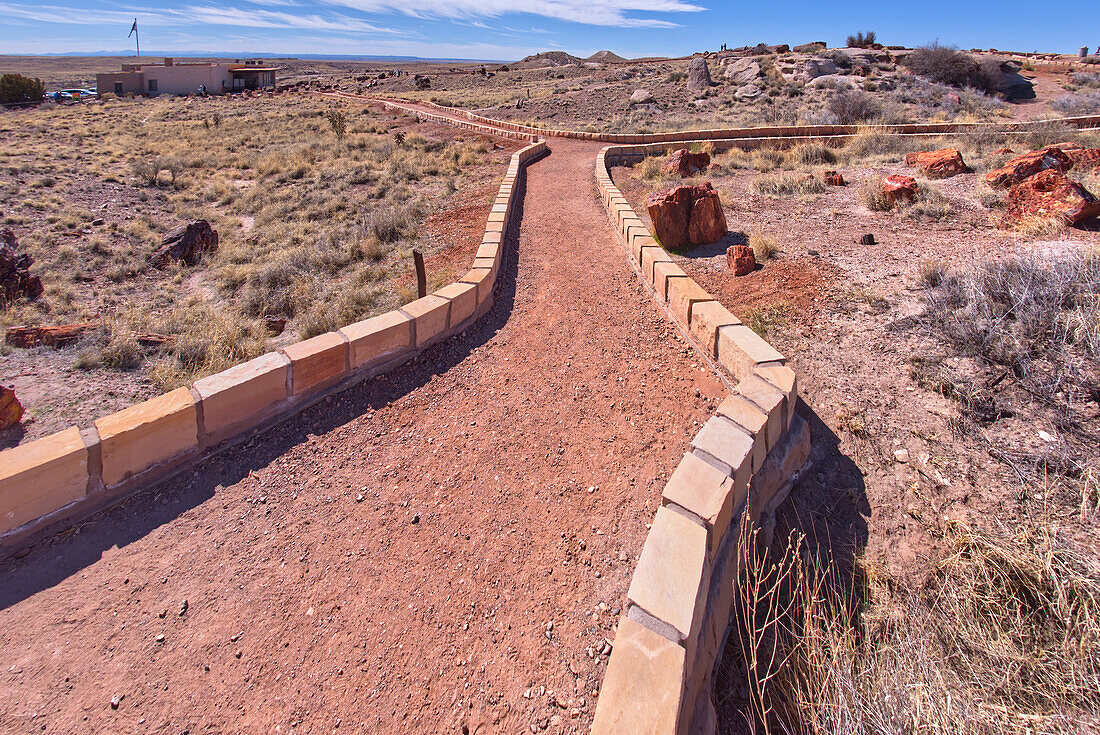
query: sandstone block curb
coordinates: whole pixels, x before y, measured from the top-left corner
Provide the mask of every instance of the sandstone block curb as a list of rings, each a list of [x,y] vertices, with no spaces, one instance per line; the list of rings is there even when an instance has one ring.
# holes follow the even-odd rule
[[[54,434],[8,449],[0,455],[0,535],[83,498],[88,490],[89,482],[88,450],[78,429],[71,427]]]
[[[201,439],[204,446],[215,444],[274,415],[289,397],[290,371],[291,361],[282,353],[270,353],[196,381],[193,386],[202,407]]]
[[[106,487],[111,488],[156,466],[198,449],[198,404],[188,388],[179,388],[94,421],[100,444],[102,467],[102,481]]]
[[[291,361],[289,394],[299,396],[315,393],[333,385],[349,373],[348,360],[348,340],[339,332],[328,332],[285,347],[280,351]]]

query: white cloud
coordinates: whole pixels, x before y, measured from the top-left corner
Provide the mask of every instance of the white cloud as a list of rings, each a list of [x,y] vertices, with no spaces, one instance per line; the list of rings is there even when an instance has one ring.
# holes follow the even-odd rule
[[[682,0],[322,0],[329,3],[368,12],[396,12],[420,18],[452,18],[499,17],[507,14],[526,13],[583,24],[605,26],[666,28],[678,25],[666,20],[636,17],[628,14],[640,11],[652,13],[678,13],[704,11],[704,7]]]

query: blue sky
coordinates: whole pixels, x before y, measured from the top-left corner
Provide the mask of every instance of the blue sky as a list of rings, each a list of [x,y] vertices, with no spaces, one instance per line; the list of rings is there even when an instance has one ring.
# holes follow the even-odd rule
[[[1060,0],[1038,4],[1019,0],[933,1],[916,3],[876,2],[819,3],[808,0],[729,2],[721,0],[261,0],[143,0],[134,6],[100,0],[0,0],[0,53],[19,54],[109,51],[134,48],[126,33],[137,16],[144,50],[169,52],[196,51],[401,55],[512,60],[540,50],[564,50],[584,56],[605,48],[626,56],[689,54],[694,51],[767,42],[795,44],[817,39],[840,46],[845,36],[858,30],[875,30],[882,43],[912,46],[935,40],[967,48],[973,47],[1070,52],[1083,44],[1100,45],[1100,5]]]

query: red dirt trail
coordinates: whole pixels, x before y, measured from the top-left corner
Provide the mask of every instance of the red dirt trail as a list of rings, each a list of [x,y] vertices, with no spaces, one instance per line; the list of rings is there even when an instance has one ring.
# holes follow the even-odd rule
[[[448,733],[587,732],[619,607],[665,481],[723,391],[639,285],[598,199],[592,173],[596,148],[590,143],[551,139],[552,154],[531,166],[518,225],[513,224],[495,308],[473,327],[406,366],[347,391],[68,532],[0,565],[0,731],[72,733]]]

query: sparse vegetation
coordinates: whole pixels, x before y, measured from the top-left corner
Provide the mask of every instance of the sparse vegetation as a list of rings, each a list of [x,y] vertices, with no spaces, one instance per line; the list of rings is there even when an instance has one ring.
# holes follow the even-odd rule
[[[840,124],[851,124],[868,121],[879,115],[881,111],[881,107],[871,95],[866,92],[855,90],[843,90],[836,93],[829,99],[828,108]]]
[[[748,685],[743,710],[753,731],[857,734],[882,732],[1017,733],[1024,721],[1032,732],[1070,732],[1100,728],[1100,574],[1091,550],[1051,524],[1035,524],[1021,533],[972,531],[961,527],[948,527],[949,548],[935,559],[928,575],[915,580],[886,577],[865,566],[843,569],[827,554],[813,553],[804,536],[792,531],[784,544],[765,549],[758,531],[743,524],[734,626],[725,666],[744,670]]]
[[[45,93],[45,87],[40,79],[27,77],[22,75],[9,73],[0,76],[0,104],[14,104],[38,102],[44,99]]]
[[[874,31],[860,31],[855,34],[847,36],[846,45],[851,48],[870,48],[876,44],[876,35]]]
[[[758,194],[772,197],[801,196],[824,193],[826,187],[823,180],[819,177],[812,174],[792,172],[783,172],[775,174],[766,174],[758,177],[752,182],[753,190]]]
[[[973,88],[987,93],[995,90],[1000,72],[1001,61],[990,57],[984,57],[979,60],[953,46],[947,46],[936,43],[918,48],[906,57],[904,64],[917,74],[935,82],[959,88]]]

